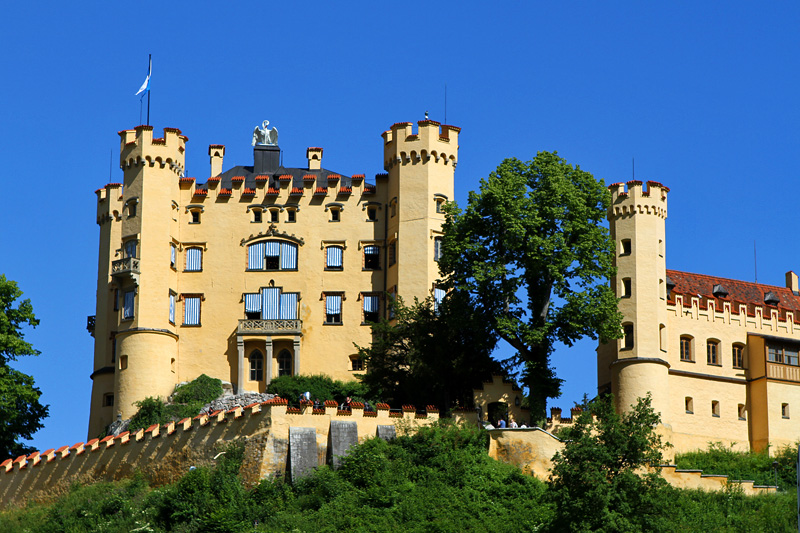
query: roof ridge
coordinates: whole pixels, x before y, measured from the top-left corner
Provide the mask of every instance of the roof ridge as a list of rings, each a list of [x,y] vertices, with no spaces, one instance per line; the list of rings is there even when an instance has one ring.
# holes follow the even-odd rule
[[[767,287],[780,289],[791,290],[784,286],[766,284],[757,282],[752,282],[730,278],[718,276],[714,276],[706,274],[702,274],[678,270],[672,269],[666,269],[667,274],[668,276],[670,272],[674,272],[680,274],[686,274],[694,276],[698,276],[710,279],[735,282],[748,284],[750,285]]]

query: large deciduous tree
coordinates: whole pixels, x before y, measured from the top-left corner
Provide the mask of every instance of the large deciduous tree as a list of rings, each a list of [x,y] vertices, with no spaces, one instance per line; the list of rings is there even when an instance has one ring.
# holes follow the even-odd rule
[[[569,346],[584,336],[607,340],[620,337],[621,321],[615,296],[607,282],[613,273],[613,243],[603,222],[611,199],[606,187],[589,173],[569,164],[555,153],[541,152],[530,162],[507,159],[480,184],[480,192],[471,192],[465,211],[453,205],[447,206],[440,269],[454,288],[470,292],[480,315],[490,317],[493,330],[516,350],[514,362],[522,366],[522,381],[529,389],[533,418],[544,416],[547,398],[559,397],[561,381],[549,363],[554,343],[559,341]]]
[[[372,396],[392,401],[396,404],[435,405],[444,412],[456,405],[467,407],[472,404],[473,388],[478,386],[493,373],[501,373],[503,368],[490,357],[497,340],[489,331],[487,320],[474,311],[466,292],[452,291],[437,305],[430,297],[409,307],[400,299],[392,303],[395,319],[391,322],[384,319],[372,325],[373,341],[369,347],[357,347],[360,356],[365,360],[368,372],[361,378]]]
[[[30,439],[35,432],[43,426],[41,422],[48,414],[48,407],[39,402],[41,392],[34,384],[33,378],[10,367],[8,363],[22,356],[40,354],[30,343],[24,340],[24,326],[35,327],[39,322],[35,317],[30,299],[21,300],[15,308],[14,303],[22,294],[16,283],[6,279],[5,275],[0,274],[0,459],[33,451],[33,449],[19,442],[19,438]]]

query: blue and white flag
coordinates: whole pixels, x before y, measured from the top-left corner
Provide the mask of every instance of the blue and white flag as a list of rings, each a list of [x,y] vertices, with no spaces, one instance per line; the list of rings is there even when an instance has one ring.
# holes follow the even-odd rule
[[[146,92],[149,92],[150,88],[150,81],[152,69],[152,60],[150,57],[149,62],[148,74],[146,78],[142,85],[135,95],[139,95]]]

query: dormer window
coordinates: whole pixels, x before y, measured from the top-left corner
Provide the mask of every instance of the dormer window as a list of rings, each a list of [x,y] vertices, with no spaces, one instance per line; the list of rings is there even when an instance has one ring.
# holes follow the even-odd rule
[[[722,284],[715,284],[713,287],[712,292],[715,297],[719,298],[723,298],[728,297],[729,293],[728,292]]]
[[[777,306],[780,302],[780,298],[772,291],[768,291],[764,296],[764,300],[765,304],[773,306]]]

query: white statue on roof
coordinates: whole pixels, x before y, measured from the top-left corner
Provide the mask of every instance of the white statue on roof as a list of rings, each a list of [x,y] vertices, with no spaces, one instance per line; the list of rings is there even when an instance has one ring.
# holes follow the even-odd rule
[[[252,146],[261,145],[278,145],[278,130],[274,127],[270,129],[268,128],[269,122],[268,120],[264,120],[260,129],[257,125],[253,133]]]

